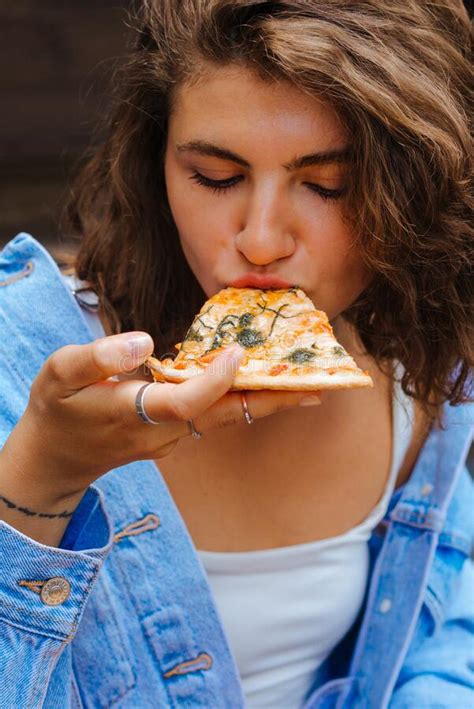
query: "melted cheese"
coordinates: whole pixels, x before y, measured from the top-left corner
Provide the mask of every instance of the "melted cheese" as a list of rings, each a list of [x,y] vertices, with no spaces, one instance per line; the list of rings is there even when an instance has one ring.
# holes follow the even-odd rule
[[[357,365],[336,341],[326,313],[316,310],[312,302],[300,288],[265,290],[246,288],[226,288],[209,299],[195,318],[183,342],[176,345],[179,352],[173,363],[174,368],[182,369],[192,362],[205,368],[225,346],[238,341],[246,347],[248,354],[239,367],[242,372],[266,372],[276,377],[281,373],[298,375],[302,372],[315,371],[331,372],[345,370],[353,372],[358,370]]]

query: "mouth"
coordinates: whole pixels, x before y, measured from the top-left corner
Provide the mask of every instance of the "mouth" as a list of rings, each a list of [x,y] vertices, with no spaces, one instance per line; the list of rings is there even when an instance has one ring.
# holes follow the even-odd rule
[[[287,281],[276,276],[256,274],[246,274],[228,283],[228,287],[245,288],[274,289],[286,289],[290,288],[295,284],[292,284]]]

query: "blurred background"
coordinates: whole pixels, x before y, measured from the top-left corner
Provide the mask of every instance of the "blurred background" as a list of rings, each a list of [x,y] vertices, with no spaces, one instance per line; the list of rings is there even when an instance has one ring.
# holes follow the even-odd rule
[[[124,0],[0,0],[0,101],[0,248],[20,231],[28,231],[48,246],[60,240],[57,224],[58,216],[67,188],[67,180],[83,150],[90,144],[95,123],[102,106],[107,102],[107,82],[114,67],[126,50],[127,32],[127,10],[132,3]]]
[[[108,82],[114,68],[125,54],[130,30],[127,25],[128,14],[133,4],[130,0],[0,0],[0,185],[0,248],[20,231],[27,231],[49,248],[66,243],[58,230],[58,217],[67,192],[68,180],[81,154],[93,142],[93,130],[101,110],[107,103]],[[474,453],[470,452],[470,464],[474,470]],[[472,2],[466,2],[469,11],[472,17]]]

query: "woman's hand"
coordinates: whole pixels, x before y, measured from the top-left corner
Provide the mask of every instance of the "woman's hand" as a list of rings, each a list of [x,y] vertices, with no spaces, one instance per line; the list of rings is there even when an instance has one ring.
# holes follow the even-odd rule
[[[179,384],[157,383],[146,392],[146,413],[161,425],[148,425],[137,416],[135,398],[144,381],[140,379],[117,380],[117,375],[134,372],[153,351],[153,340],[145,333],[128,333],[101,338],[87,345],[70,345],[60,348],[47,359],[32,386],[26,411],[8,439],[0,456],[1,479],[0,494],[11,497],[20,504],[45,504],[48,500],[55,507],[61,502],[77,499],[93,481],[108,471],[136,460],[160,458],[168,454],[182,437],[190,435],[189,419],[193,419],[196,429],[204,434],[213,429],[244,421],[239,392],[228,392],[244,351],[239,345],[228,347],[210,363],[201,375]],[[298,405],[307,392],[246,391],[248,406],[253,418],[259,418]]]

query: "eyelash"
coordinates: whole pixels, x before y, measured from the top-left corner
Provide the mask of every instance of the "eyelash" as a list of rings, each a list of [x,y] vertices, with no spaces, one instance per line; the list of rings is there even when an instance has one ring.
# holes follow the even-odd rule
[[[190,177],[190,179],[203,186],[211,190],[217,194],[227,191],[242,181],[240,176],[227,179],[229,180],[216,181],[205,177],[201,174],[195,171]],[[319,195],[323,200],[338,199],[344,194],[344,189],[332,190],[310,183],[305,183],[311,191]]]

